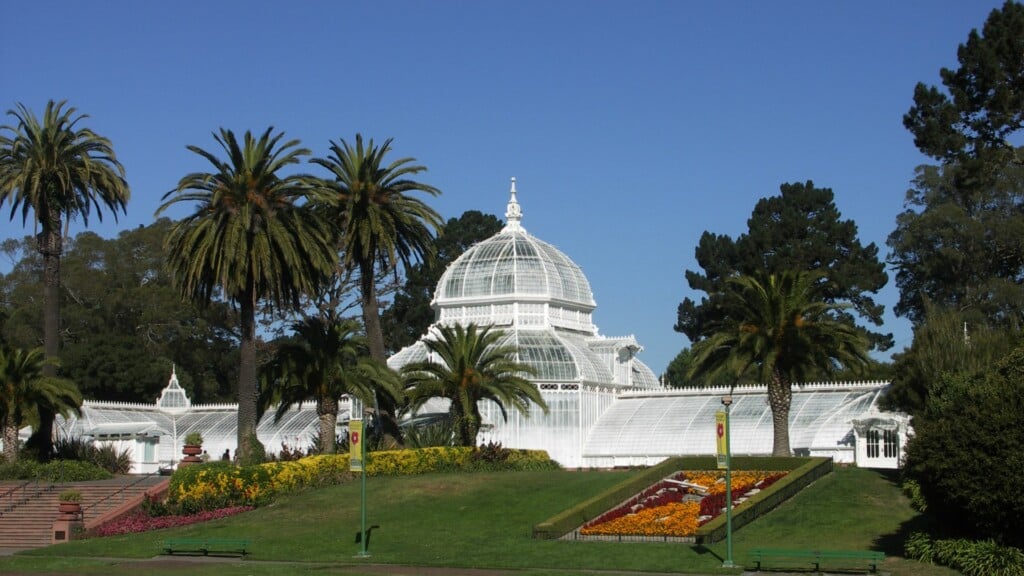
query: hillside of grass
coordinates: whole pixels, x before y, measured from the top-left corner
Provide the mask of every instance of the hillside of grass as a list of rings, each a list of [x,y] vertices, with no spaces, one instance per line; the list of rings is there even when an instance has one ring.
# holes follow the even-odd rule
[[[618,471],[556,471],[444,474],[370,479],[367,483],[368,523],[381,526],[373,531],[368,559],[354,558],[361,548],[353,540],[360,526],[360,485],[355,483],[294,494],[264,508],[214,522],[167,530],[70,542],[0,559],[0,573],[99,574],[139,574],[141,564],[130,559],[149,559],[158,554],[163,540],[170,537],[245,537],[252,540],[253,555],[244,560],[219,561],[214,564],[188,562],[184,568],[167,565],[146,565],[146,574],[360,574],[359,564],[460,568],[516,569],[520,575],[581,574],[589,570],[705,574],[737,574],[742,571],[720,568],[727,550],[724,542],[702,548],[683,544],[549,541],[531,539],[532,526],[584,499],[599,493],[638,472]],[[882,569],[897,576],[948,576],[954,572],[901,559],[903,540],[916,518],[890,473],[841,467],[772,512],[734,534],[734,560],[742,567],[748,550],[754,547],[821,548],[884,551],[888,557]],[[416,574],[415,569],[399,569],[392,574]]]

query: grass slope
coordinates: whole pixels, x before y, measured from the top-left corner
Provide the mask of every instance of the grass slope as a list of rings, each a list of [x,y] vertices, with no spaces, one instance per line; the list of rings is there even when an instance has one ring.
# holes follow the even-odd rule
[[[722,570],[725,542],[702,548],[679,544],[541,541],[530,538],[532,525],[627,478],[631,471],[542,472],[438,474],[398,478],[371,478],[367,483],[368,523],[381,526],[372,535],[369,560],[353,558],[360,548],[353,540],[360,525],[360,489],[357,483],[298,494],[252,512],[214,522],[175,529],[65,543],[0,560],[0,573],[103,574],[138,574],[139,563],[108,558],[149,559],[158,553],[162,540],[169,537],[248,537],[254,542],[252,559],[206,564],[186,563],[186,571],[167,564],[146,565],[147,574],[356,574],[365,563],[428,567],[514,569],[524,576],[549,574],[568,575],[586,571],[738,574],[741,570]],[[903,537],[916,517],[890,476],[870,469],[840,468],[776,510],[734,534],[734,561],[742,566],[751,547],[765,547],[882,550],[889,556],[883,569],[897,576],[946,576],[953,572],[900,559]],[[417,574],[415,568],[392,574]],[[69,563],[68,556],[87,559]],[[252,560],[282,562],[266,565]]]

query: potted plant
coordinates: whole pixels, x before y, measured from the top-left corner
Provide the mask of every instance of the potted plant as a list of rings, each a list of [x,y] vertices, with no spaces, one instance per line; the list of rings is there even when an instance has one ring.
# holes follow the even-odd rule
[[[76,489],[68,489],[63,491],[58,495],[59,505],[59,512],[64,515],[72,515],[76,516],[81,513],[81,509],[82,493]]]
[[[185,455],[180,464],[189,464],[202,462],[199,456],[202,452],[202,446],[203,438],[200,432],[196,431],[187,433],[184,439],[183,455]]]
[[[185,446],[192,446],[201,447],[203,441],[203,437],[201,433],[197,431],[194,431],[187,433],[184,439]]]

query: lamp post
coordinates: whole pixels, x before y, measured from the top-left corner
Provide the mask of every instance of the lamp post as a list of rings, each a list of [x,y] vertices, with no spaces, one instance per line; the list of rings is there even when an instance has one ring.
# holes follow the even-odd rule
[[[725,410],[725,428],[724,432],[725,440],[726,464],[726,511],[727,547],[726,558],[722,565],[725,569],[735,567],[733,560],[732,533],[732,505],[731,482],[731,454],[729,422],[730,407],[733,401],[731,394],[722,397],[721,402]]]
[[[361,477],[361,488],[360,492],[361,506],[361,514],[360,531],[357,535],[357,541],[361,545],[356,557],[364,558],[369,556],[368,547],[368,536],[366,526],[366,504],[365,433],[366,429],[364,425],[363,402],[354,396],[350,396],[350,422],[349,427],[350,441],[350,470],[359,473]]]

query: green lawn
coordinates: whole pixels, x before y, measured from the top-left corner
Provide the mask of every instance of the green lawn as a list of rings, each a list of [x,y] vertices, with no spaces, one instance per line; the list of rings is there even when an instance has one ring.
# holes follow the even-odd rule
[[[285,498],[268,507],[223,520],[177,529],[71,542],[0,559],[0,573],[103,574],[135,574],[141,570],[130,559],[148,559],[158,554],[162,540],[169,537],[246,537],[252,540],[254,554],[245,560],[209,563],[191,563],[185,568],[146,565],[147,574],[358,574],[361,563],[430,567],[516,569],[520,575],[575,574],[590,570],[677,573],[737,574],[741,571],[720,568],[726,553],[725,542],[702,548],[681,544],[541,541],[530,538],[531,527],[560,511],[627,478],[629,471],[540,472],[441,474],[394,478],[370,478],[367,484],[368,523],[381,526],[372,533],[369,559],[355,558],[360,549],[353,539],[360,526],[359,483],[306,492]],[[871,470],[840,468],[776,510],[734,534],[734,559],[741,567],[752,547],[821,548],[884,551],[888,558],[882,569],[897,576],[946,576],[954,572],[901,559],[902,537],[916,517],[889,475]],[[415,568],[398,574],[416,574]]]

